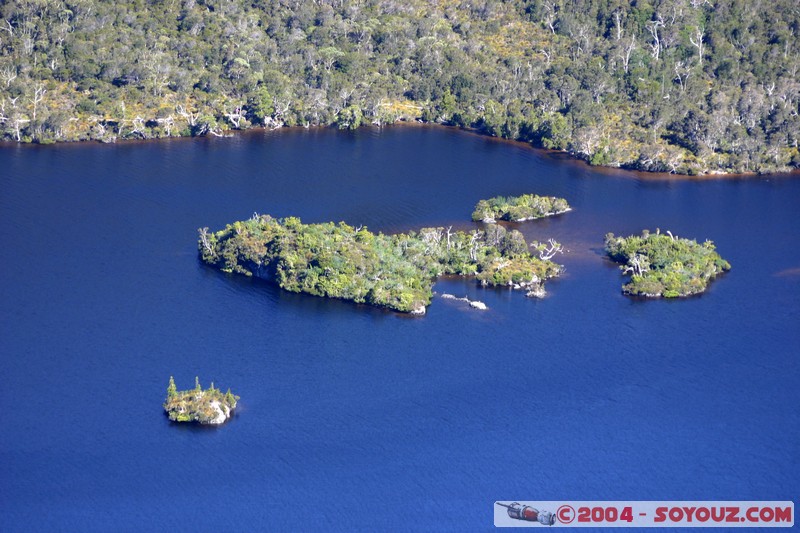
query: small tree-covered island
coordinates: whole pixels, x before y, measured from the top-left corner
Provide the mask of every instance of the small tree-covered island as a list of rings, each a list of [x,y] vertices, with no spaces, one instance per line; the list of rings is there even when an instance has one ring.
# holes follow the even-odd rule
[[[493,223],[497,220],[520,222],[564,213],[571,210],[567,201],[563,198],[540,196],[533,194],[526,194],[516,197],[506,197],[500,196],[485,200],[480,200],[472,213],[472,220],[487,223]]]
[[[194,389],[182,391],[177,390],[173,377],[171,375],[167,391],[167,396],[163,407],[170,420],[177,422],[195,422],[205,425],[220,425],[227,421],[231,416],[240,397],[231,393],[230,388],[225,394],[215,388],[213,382],[209,389],[203,390],[197,377]]]
[[[488,226],[485,231],[454,231],[450,228],[424,228],[419,231],[392,235],[376,234],[363,227],[353,227],[343,223],[304,224],[296,217],[277,219],[270,216],[254,214],[249,220],[235,222],[216,232],[203,228],[199,230],[199,249],[202,260],[223,270],[261,278],[275,283],[286,290],[349,300],[412,314],[424,314],[432,298],[432,286],[437,277],[444,275],[475,276],[481,284],[525,289],[528,296],[544,296],[544,281],[560,274],[564,267],[550,260],[562,247],[552,239],[546,244],[535,242],[529,245],[520,231],[506,229],[498,225]]]
[[[673,298],[693,295],[705,291],[709,282],[724,271],[730,270],[731,265],[717,253],[712,241],[706,240],[702,245],[693,240],[673,236],[670,231],[663,235],[658,229],[654,234],[645,229],[640,236],[617,237],[612,232],[605,235],[605,251],[612,260],[623,265],[619,267],[624,273],[631,273],[631,281],[623,286],[623,293],[630,295]]]

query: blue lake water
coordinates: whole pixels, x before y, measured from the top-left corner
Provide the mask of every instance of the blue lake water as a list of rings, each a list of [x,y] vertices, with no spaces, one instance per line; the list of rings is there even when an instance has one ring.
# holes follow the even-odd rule
[[[491,531],[495,500],[792,500],[800,490],[800,184],[798,176],[768,176],[715,180],[683,180],[596,169],[522,146],[443,128],[399,127],[343,133],[330,130],[256,132],[229,138],[100,145],[0,146],[0,530],[7,532],[98,531]],[[508,290],[482,289],[469,280],[442,280],[435,289],[482,300],[491,309],[482,313],[436,298],[422,319],[363,306],[288,293],[256,280],[226,275],[202,265],[197,259],[196,228],[216,229],[256,212],[300,217],[306,222],[341,220],[385,233],[441,224],[470,229],[469,215],[478,198],[530,192],[567,197],[575,210],[563,216],[516,226],[530,239],[553,237],[567,245],[566,276],[548,284],[548,297],[538,302]],[[601,254],[603,235],[659,228],[687,237],[712,240],[734,267],[702,296],[680,301],[634,301],[621,294],[622,275]],[[183,427],[169,423],[160,408],[170,374],[181,388],[192,388],[195,376],[242,396],[235,418],[222,428]]]

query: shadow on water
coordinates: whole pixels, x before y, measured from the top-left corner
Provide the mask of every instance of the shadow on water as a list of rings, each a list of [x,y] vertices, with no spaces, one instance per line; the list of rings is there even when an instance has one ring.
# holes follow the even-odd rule
[[[221,425],[203,424],[192,422],[177,422],[169,420],[166,414],[164,416],[169,430],[193,434],[199,434],[214,433],[225,429],[229,426],[235,426],[237,415],[232,416],[228,421]]]
[[[376,319],[383,317],[409,317],[410,315],[368,305],[335,298],[326,298],[304,293],[298,293],[282,289],[275,283],[259,278],[232,273],[222,272],[217,268],[197,260],[205,278],[211,278],[224,284],[237,299],[243,297],[251,301],[269,302],[271,308],[279,306],[285,309],[292,309],[294,313],[309,315],[347,313],[352,312]]]

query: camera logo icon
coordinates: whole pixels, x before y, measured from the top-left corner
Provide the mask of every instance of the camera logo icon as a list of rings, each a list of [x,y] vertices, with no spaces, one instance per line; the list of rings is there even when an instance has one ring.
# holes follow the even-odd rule
[[[556,520],[556,515],[549,511],[541,511],[533,507],[514,502],[507,504],[496,501],[496,504],[506,508],[509,516],[513,519],[521,520],[531,522],[537,522],[543,525],[552,526]]]

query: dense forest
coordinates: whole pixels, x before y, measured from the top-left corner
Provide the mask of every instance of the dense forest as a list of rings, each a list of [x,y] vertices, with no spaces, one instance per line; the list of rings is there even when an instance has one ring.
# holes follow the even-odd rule
[[[800,80],[800,4],[795,0],[506,0],[6,0],[0,3],[0,137],[22,143],[94,139],[102,141],[182,135],[213,135],[254,126],[335,125],[343,129],[412,119],[474,128],[486,134],[529,142],[537,146],[567,151],[594,164],[680,173],[694,173],[786,170],[800,166]]]

